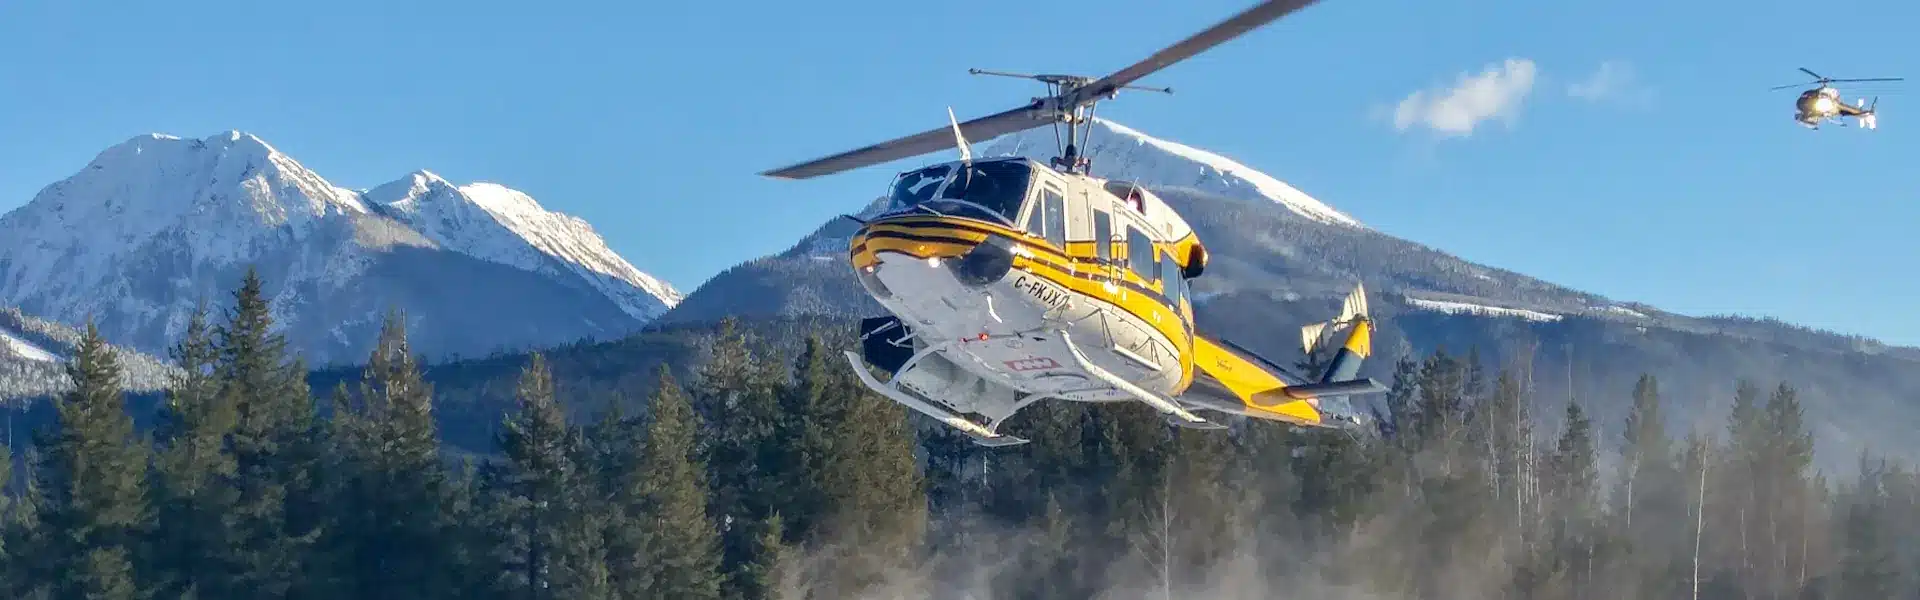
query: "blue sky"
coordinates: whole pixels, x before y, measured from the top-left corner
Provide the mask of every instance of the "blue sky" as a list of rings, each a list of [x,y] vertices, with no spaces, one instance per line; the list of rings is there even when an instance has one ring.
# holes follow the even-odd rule
[[[492,180],[527,192],[549,207],[586,218],[631,262],[687,291],[738,261],[781,250],[831,216],[854,209],[881,192],[900,162],[800,183],[757,178],[756,172],[941,124],[948,106],[963,118],[999,111],[1040,92],[1037,83],[967,75],[967,67],[1103,75],[1244,8],[1250,0],[903,3],[893,0],[794,3],[622,2],[555,4],[492,1],[160,2],[13,0],[0,6],[0,210],[12,209],[111,145],[146,131],[200,137],[234,128],[254,132],[341,186],[370,187],[424,167],[456,181]],[[1789,120],[1794,92],[1765,89],[1802,80],[1798,65],[1836,77],[1920,76],[1909,24],[1920,20],[1920,3],[1866,0],[1807,15],[1804,2],[1710,0],[1390,2],[1386,0],[1329,0],[1149,78],[1176,95],[1134,94],[1102,105],[1100,114],[1148,133],[1222,153],[1280,178],[1380,230],[1479,261],[1593,292],[1686,313],[1748,313],[1920,345],[1920,319],[1905,306],[1920,294],[1920,279],[1905,276],[1920,257],[1920,95],[1903,94],[1920,80],[1881,85],[1882,128],[1804,130]],[[1482,85],[1481,102],[1449,112],[1471,132],[1433,130],[1415,118],[1396,128],[1395,109],[1418,90],[1431,101],[1468,77],[1511,65],[1531,73],[1530,86]],[[1569,91],[1613,64],[1606,95],[1578,97]]]

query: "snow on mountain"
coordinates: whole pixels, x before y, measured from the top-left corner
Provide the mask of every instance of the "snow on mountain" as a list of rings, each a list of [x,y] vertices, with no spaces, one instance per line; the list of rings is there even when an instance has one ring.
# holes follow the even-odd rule
[[[0,404],[22,399],[44,397],[71,389],[71,381],[66,372],[67,361],[77,350],[83,333],[71,327],[29,316],[14,307],[0,306]],[[123,383],[131,392],[144,393],[160,390],[177,370],[161,359],[124,347],[108,344],[122,370]]]
[[[1418,309],[1430,310],[1450,314],[1459,314],[1466,313],[1486,316],[1513,317],[1533,321],[1551,322],[1560,320],[1562,315],[1530,310],[1491,306],[1482,304],[1425,299],[1409,296],[1405,298],[1409,305]]]
[[[14,334],[0,329],[0,348],[10,352],[14,355],[30,361],[43,362],[54,362],[60,360],[56,355]]]
[[[157,354],[181,334],[199,298],[224,306],[239,274],[250,264],[262,270],[278,321],[292,324],[289,337],[314,360],[347,358],[388,308],[400,308],[413,317],[444,324],[439,351],[466,353],[624,333],[677,305],[683,294],[635,268],[610,250],[589,225],[574,217],[546,210],[527,195],[493,183],[457,187],[424,170],[363,193],[335,185],[252,134],[233,131],[196,140],[158,134],[141,135],[103,151],[76,174],[44,188],[32,201],[0,218],[0,301],[69,325],[94,317],[110,340]]]
[[[1081,154],[1091,159],[1091,173],[1100,177],[1129,180],[1152,186],[1180,186],[1233,198],[1273,201],[1303,217],[1325,223],[1363,227],[1359,221],[1271,176],[1215,153],[1151,136],[1107,119],[1094,118],[1088,142],[1081,149]],[[1024,155],[1041,161],[1058,153],[1059,136],[1051,126],[1000,136],[988,143],[979,154],[983,156]]]
[[[584,279],[636,319],[651,319],[678,302],[684,295],[664,282],[640,271],[610,249],[587,222],[569,215],[548,211],[524,193],[491,182],[457,186],[429,171],[422,170],[364,193],[363,198],[381,213],[401,221],[443,248],[529,271],[560,275],[560,269]]]

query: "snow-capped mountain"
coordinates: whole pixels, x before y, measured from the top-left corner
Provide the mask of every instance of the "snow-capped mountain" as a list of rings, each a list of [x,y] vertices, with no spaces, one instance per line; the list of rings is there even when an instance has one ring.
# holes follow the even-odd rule
[[[611,250],[587,222],[576,217],[546,210],[528,195],[495,183],[477,183],[458,187],[424,169],[366,192],[363,196],[374,210],[403,222],[443,248],[482,259],[556,277],[577,276],[618,303],[627,314],[641,320],[651,319],[678,302],[683,295],[666,283],[640,271]]]
[[[417,349],[432,355],[470,354],[626,334],[675,305],[682,294],[640,271],[610,250],[590,226],[576,218],[546,210],[528,196],[496,184],[456,186],[424,170],[364,192],[335,185],[254,135],[233,131],[196,140],[149,133],[101,152],[77,174],[48,186],[27,204],[0,218],[0,302],[73,326],[92,316],[110,340],[158,355],[181,334],[199,299],[222,307],[248,265],[258,267],[291,342],[315,364],[359,359],[388,308],[407,313]]]
[[[1216,153],[1153,137],[1107,119],[1094,118],[1087,141],[1079,152],[1091,160],[1091,173],[1097,176],[1137,181],[1149,185],[1182,187],[1231,198],[1272,201],[1303,217],[1320,222],[1361,227],[1360,222],[1278,179]],[[1027,156],[1040,159],[1057,154],[1059,142],[1052,128],[1040,128],[998,137],[980,149],[981,156]]]

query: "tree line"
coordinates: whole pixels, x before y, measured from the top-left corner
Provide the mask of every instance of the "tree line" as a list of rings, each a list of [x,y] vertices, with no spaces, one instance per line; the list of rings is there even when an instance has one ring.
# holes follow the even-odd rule
[[[258,277],[250,273],[217,324],[203,310],[170,354],[178,369],[157,427],[138,431],[125,404],[122,365],[90,326],[66,369],[73,384],[25,453],[26,473],[0,473],[0,595],[28,599],[429,598],[1145,598],[1250,596],[1515,599],[1920,597],[1920,480],[1904,466],[1862,456],[1859,471],[1837,486],[1809,468],[1814,451],[1794,387],[1739,384],[1724,428],[1671,437],[1657,380],[1646,376],[1617,400],[1633,407],[1620,429],[1618,473],[1601,478],[1601,442],[1580,401],[1533,397],[1524,368],[1493,368],[1443,350],[1398,361],[1375,433],[1290,428],[1280,423],[1234,420],[1231,432],[1178,430],[1145,406],[1039,402],[1007,426],[1032,444],[987,450],[864,389],[820,336],[790,355],[729,327],[686,382],[661,367],[650,388],[576,423],[563,410],[573,399],[539,354],[530,355],[489,456],[452,458],[435,426],[435,397],[396,317],[389,319],[359,381],[316,393],[274,329]],[[1563,413],[1558,431],[1535,431],[1542,409]]]

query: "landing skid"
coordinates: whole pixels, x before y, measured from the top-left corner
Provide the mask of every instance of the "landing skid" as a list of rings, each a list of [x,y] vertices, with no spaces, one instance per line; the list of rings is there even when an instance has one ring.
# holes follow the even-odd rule
[[[1152,393],[1092,363],[1081,350],[1066,331],[1060,330],[1058,334],[1079,368],[1105,383],[1135,397],[1165,414],[1171,424],[1186,428],[1204,430],[1225,430],[1226,426],[1212,422],[1195,415],[1172,401]]]
[[[936,406],[907,390],[900,389],[896,384],[902,374],[906,373],[923,357],[940,348],[935,346],[923,350],[899,369],[888,382],[882,383],[872,375],[865,360],[859,355],[850,351],[843,351],[844,356],[850,361],[855,374],[866,387],[898,403],[942,422],[969,436],[975,444],[987,447],[1002,447],[1026,444],[1029,440],[1015,436],[997,433],[994,429],[979,424],[955,412]]]

